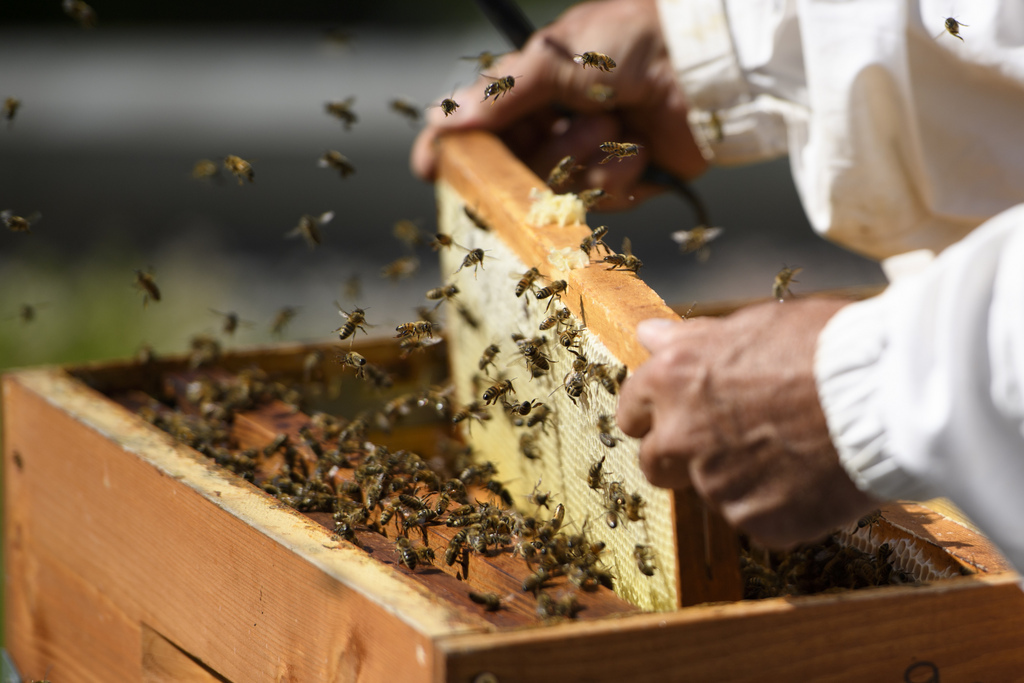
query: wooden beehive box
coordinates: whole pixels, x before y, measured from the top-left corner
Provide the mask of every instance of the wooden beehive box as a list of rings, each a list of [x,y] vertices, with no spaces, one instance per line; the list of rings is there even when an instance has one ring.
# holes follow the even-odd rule
[[[214,680],[347,681],[700,680],[704,681],[839,680],[1007,680],[1024,670],[1024,600],[1015,575],[983,535],[928,508],[912,503],[890,505],[870,534],[852,532],[855,543],[899,545],[918,567],[936,570],[925,584],[802,597],[712,602],[715,591],[735,591],[737,568],[722,582],[735,537],[690,498],[672,496],[672,534],[680,540],[673,579],[682,608],[645,613],[607,593],[586,597],[578,620],[547,624],[536,618],[530,601],[513,589],[503,610],[487,614],[466,598],[467,588],[505,590],[521,581],[523,568],[510,565],[507,557],[474,558],[468,569],[411,571],[397,565],[388,542],[360,533],[358,546],[339,540],[316,518],[297,513],[140,418],[129,409],[163,393],[169,377],[189,377],[184,358],[144,366],[132,362],[9,373],[3,380],[6,606],[7,648],[23,675],[59,681]],[[443,181],[495,229],[516,224],[532,177],[487,136],[472,134],[446,142]],[[443,344],[403,360],[393,342],[377,341],[356,346],[371,362],[388,368],[402,383],[437,383],[446,372]],[[226,355],[212,372],[236,373],[255,364],[272,375],[300,377],[311,346],[285,346]],[[652,311],[638,310],[633,320],[591,305],[587,320],[624,363],[643,360],[629,327]],[[294,432],[305,417],[273,405],[235,422],[236,439],[264,443],[278,432]],[[431,448],[436,428],[413,426],[391,435],[393,448]],[[570,273],[570,282],[583,293],[602,288],[603,274]],[[539,246],[530,261],[540,263],[548,246]],[[974,574],[946,579],[964,566]],[[460,337],[452,335],[454,359]]]

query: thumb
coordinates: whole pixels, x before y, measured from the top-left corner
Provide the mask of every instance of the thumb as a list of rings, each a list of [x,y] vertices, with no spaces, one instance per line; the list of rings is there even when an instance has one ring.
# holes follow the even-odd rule
[[[640,322],[637,326],[637,335],[638,339],[645,347],[649,351],[653,353],[659,350],[668,344],[673,336],[672,333],[673,328],[677,323],[673,320],[662,318],[652,318]]]

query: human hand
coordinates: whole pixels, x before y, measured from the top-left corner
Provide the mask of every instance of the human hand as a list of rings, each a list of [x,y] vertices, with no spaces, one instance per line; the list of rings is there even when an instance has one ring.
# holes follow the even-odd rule
[[[413,145],[410,163],[414,174],[429,181],[435,179],[437,158],[435,144],[438,136],[450,131],[473,128],[496,131],[513,151],[543,179],[561,158],[570,154],[587,169],[573,176],[574,185],[561,191],[603,188],[609,195],[600,208],[625,208],[662,190],[659,186],[638,183],[645,167],[650,162],[683,179],[691,179],[707,167],[687,125],[687,104],[673,72],[654,0],[610,0],[583,4],[571,8],[549,26],[534,33],[522,51],[506,55],[487,75],[499,78],[510,75],[516,79],[514,88],[495,102],[481,101],[485,87],[495,79],[482,76],[476,83],[453,96],[461,108],[448,118],[437,108],[432,109],[426,126]],[[605,155],[598,146],[605,141],[640,143],[639,156],[601,165],[597,164]],[[617,67],[609,73],[573,63],[573,55],[591,51],[602,52],[616,61]],[[614,97],[602,103],[587,95],[589,87],[597,82],[614,88]],[[571,118],[565,117],[565,110],[575,112]]]
[[[814,539],[877,508],[879,501],[859,490],[839,463],[818,398],[812,364],[818,335],[826,322],[845,302],[820,299],[767,303],[743,309],[727,318],[673,321],[646,321],[637,328],[640,340],[653,354],[623,385],[616,419],[622,432],[642,439],[639,456],[641,469],[654,485],[679,489],[691,486],[732,524],[769,547],[784,547]]]

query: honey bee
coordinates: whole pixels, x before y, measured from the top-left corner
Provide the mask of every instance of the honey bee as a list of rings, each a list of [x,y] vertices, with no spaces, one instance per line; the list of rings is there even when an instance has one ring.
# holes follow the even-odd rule
[[[792,296],[793,295],[790,289],[790,284],[800,282],[794,277],[803,270],[798,267],[795,268],[784,266],[776,275],[772,287],[772,297],[782,302],[784,295]]]
[[[490,227],[475,211],[466,206],[464,208],[465,214],[478,229],[485,231],[489,231]]]
[[[615,95],[615,89],[607,84],[593,83],[586,88],[585,94],[588,99],[598,103],[606,103],[613,99]]]
[[[551,414],[550,408],[543,403],[536,406],[529,417],[526,422],[526,427],[533,427],[539,424],[546,430],[548,420]]]
[[[361,295],[361,277],[359,273],[355,273],[348,278],[345,282],[343,290],[343,296],[349,300],[357,300]]]
[[[458,304],[456,307],[456,311],[465,323],[470,327],[474,329],[479,329],[480,323],[478,319],[473,315],[471,311],[462,304]]]
[[[418,565],[428,565],[432,564],[435,557],[433,550],[428,547],[415,548],[407,537],[399,536],[395,543],[396,549],[399,555],[400,563],[407,567],[411,570],[415,570]]]
[[[356,308],[351,312],[347,312],[343,309],[335,302],[340,315],[346,319],[346,323],[342,326],[332,331],[339,333],[339,340],[343,340],[353,335],[359,330],[368,334],[364,326],[372,326],[365,322],[365,313],[364,309]]]
[[[317,165],[322,168],[332,168],[338,171],[343,179],[355,173],[355,168],[347,158],[339,152],[335,150],[327,150],[318,160]]]
[[[537,460],[541,459],[541,453],[537,445],[537,435],[534,433],[525,433],[520,438],[519,445],[520,451],[524,457],[530,460]]]
[[[515,85],[515,78],[511,75],[500,78],[495,78],[488,76],[486,78],[491,78],[493,82],[487,85],[485,89],[483,102],[492,97],[493,97],[492,105],[500,96],[511,92]]]
[[[307,214],[301,215],[298,225],[285,234],[286,238],[302,237],[306,242],[310,250],[314,249],[322,243],[322,235],[320,230],[320,226],[324,225],[332,220],[334,216],[334,211],[327,211],[319,216],[315,216]]]
[[[483,249],[477,248],[468,251],[467,255],[460,266],[456,273],[472,265],[474,269],[474,276],[476,276],[477,268],[482,268],[485,252]]]
[[[418,258],[411,256],[402,257],[385,265],[381,271],[381,276],[389,279],[393,282],[397,282],[414,274],[420,265]]]
[[[496,611],[500,609],[502,600],[497,594],[491,592],[487,593],[479,593],[471,591],[467,595],[474,603],[482,605],[486,611]]]
[[[358,353],[350,351],[338,357],[338,361],[342,366],[354,369],[356,377],[363,379],[366,377],[365,368],[367,362],[365,357]]]
[[[485,406],[478,401],[474,400],[457,411],[452,415],[451,422],[457,424],[467,419],[471,418],[481,423],[491,419],[491,415]]]
[[[150,300],[157,302],[161,301],[161,293],[151,272],[146,272],[136,269],[134,286],[143,293],[143,299],[144,307],[148,306]]]
[[[646,576],[653,576],[656,568],[654,565],[654,554],[653,550],[650,546],[639,544],[635,544],[634,555],[639,571]]]
[[[544,405],[535,399],[528,401],[506,403],[505,406],[510,415],[528,416],[532,410]]]
[[[585,69],[587,65],[605,72],[611,72],[616,66],[615,61],[610,57],[602,53],[589,51],[581,54],[575,54],[573,58],[574,62],[580,65]]]
[[[563,307],[554,314],[555,315],[550,316],[542,321],[539,327],[540,330],[546,330],[557,325],[567,325],[571,319],[572,315],[568,308]]]
[[[272,334],[276,336],[282,335],[290,322],[298,313],[298,307],[286,306],[277,311],[271,323],[270,329]]]
[[[325,109],[327,113],[341,120],[346,131],[350,129],[353,124],[357,122],[358,118],[351,108],[355,101],[355,97],[350,97],[342,101],[332,101],[325,103]]]
[[[390,108],[395,112],[409,119],[411,123],[417,123],[420,118],[420,109],[415,105],[403,98],[394,98],[389,103]]]
[[[588,486],[593,490],[600,490],[604,487],[602,471],[606,456],[602,456],[600,460],[590,466],[588,470],[587,479]]]
[[[432,322],[421,320],[418,321],[400,324],[396,328],[396,338],[400,339],[415,338],[417,339],[433,337],[432,331],[433,327]]]
[[[970,26],[963,23],[952,17],[946,17],[944,23],[944,31],[957,38],[963,42],[963,38],[960,36],[959,31],[961,26]]]
[[[513,386],[512,380],[507,379],[498,382],[494,384],[483,393],[482,398],[486,405],[493,405],[501,398],[507,395],[516,393]]]
[[[436,233],[433,240],[430,244],[430,246],[433,251],[438,251],[443,248],[449,248],[456,244],[450,235],[443,233]]]
[[[534,296],[538,299],[542,299],[552,297],[556,297],[567,290],[567,282],[564,280],[558,280],[552,282],[547,286],[536,291]]]
[[[521,297],[528,289],[532,288],[534,282],[542,275],[536,267],[532,267],[526,272],[519,274],[514,273],[509,276],[513,278],[520,278],[515,288],[515,293],[516,297]]]
[[[598,417],[597,426],[601,443],[608,448],[614,448],[617,444],[619,440],[610,433],[614,427],[614,423],[613,418],[609,415],[603,414]]]
[[[641,145],[634,143],[608,142],[604,142],[598,147],[608,155],[598,164],[603,164],[613,159],[621,160],[628,157],[637,156]]]
[[[403,219],[394,223],[392,233],[394,237],[411,249],[422,244],[422,238],[420,230],[416,223],[407,219]]]
[[[308,383],[312,381],[316,375],[319,375],[319,370],[323,357],[323,353],[318,350],[314,350],[305,355],[303,362],[303,382]]]
[[[590,405],[586,395],[587,381],[587,367],[590,365],[585,357],[575,352],[576,357],[573,362],[572,368],[563,378],[562,386],[573,403],[576,404],[578,399],[585,409]]]
[[[460,105],[452,98],[445,98],[438,105],[446,118],[450,115],[454,114]]]
[[[235,155],[229,155],[224,158],[223,164],[229,171],[237,176],[239,185],[243,185],[243,180],[247,179],[250,183],[254,182],[254,170],[249,162]]]
[[[37,316],[38,310],[47,306],[49,304],[44,302],[45,303],[31,304],[20,304],[18,308],[18,312],[15,317],[19,318],[23,323],[27,324],[33,322]]]
[[[723,229],[718,227],[711,227],[699,226],[690,230],[682,230],[671,233],[671,239],[680,245],[680,250],[684,253],[691,253],[696,252],[699,261],[704,262],[708,259],[710,252],[708,244],[722,234]]]
[[[536,339],[517,339],[516,344],[531,374],[531,378],[539,376],[550,370],[551,359],[543,353],[543,347],[546,342],[544,338],[543,337]]]
[[[641,514],[641,509],[647,505],[639,493],[632,493],[627,498],[624,505],[626,516],[628,520],[634,522],[643,520],[644,518]]]
[[[10,96],[5,99],[2,108],[0,108],[0,113],[9,124],[13,121],[17,112],[21,105],[21,101],[18,97]]]
[[[623,241],[621,254],[610,254],[604,257],[603,261],[611,266],[605,270],[612,270],[619,269],[633,272],[638,275],[638,273],[643,264],[642,260],[632,254],[631,249],[631,242],[627,236]]]
[[[568,182],[572,174],[582,168],[576,164],[575,156],[567,155],[560,160],[550,172],[545,183],[552,189],[557,189]]]
[[[220,166],[213,161],[208,159],[201,159],[195,163],[191,172],[191,177],[196,180],[207,180],[220,177]]]
[[[580,192],[578,196],[583,204],[585,210],[589,211],[593,208],[603,199],[609,195],[602,188],[593,188]]]
[[[435,308],[435,309],[446,301],[452,301],[456,295],[458,295],[460,291],[457,286],[453,284],[450,284],[445,286],[432,289],[427,291],[425,295],[427,299],[439,301]]]
[[[97,17],[93,8],[82,0],[63,0],[63,11],[77,22],[81,27],[89,29],[94,28],[97,22]]]
[[[222,327],[222,332],[229,335],[233,335],[237,330],[240,324],[248,327],[254,324],[249,321],[242,320],[236,312],[223,312],[210,308],[211,312],[224,318],[224,323]]]
[[[724,132],[723,123],[717,111],[712,111],[709,116],[708,123],[712,133],[712,139],[716,142],[722,142],[724,139]]]
[[[464,56],[459,58],[462,60],[476,62],[477,70],[479,71],[483,71],[491,68],[505,53],[501,53],[495,54],[488,51],[484,51],[475,56]]]
[[[543,493],[539,492],[539,488],[542,480],[538,480],[534,487],[532,492],[526,496],[528,501],[536,505],[538,508],[543,507],[550,510],[549,503],[551,495],[550,491]]]
[[[581,241],[580,245],[580,249],[589,257],[593,249],[599,247],[604,249],[608,254],[612,254],[612,251],[602,239],[607,234],[608,230],[607,226],[602,225],[592,229],[592,234]]]
[[[498,344],[490,344],[484,351],[479,360],[478,365],[479,370],[484,371],[488,365],[495,367],[494,363],[494,359],[500,351]]]
[[[41,213],[35,212],[27,217],[18,216],[14,214],[13,210],[5,210],[0,213],[0,222],[4,223],[9,230],[13,232],[21,232],[30,233],[32,225],[41,219]]]
[[[219,342],[211,337],[204,335],[197,335],[190,340],[189,368],[194,369],[217,362],[221,354],[221,347]]]

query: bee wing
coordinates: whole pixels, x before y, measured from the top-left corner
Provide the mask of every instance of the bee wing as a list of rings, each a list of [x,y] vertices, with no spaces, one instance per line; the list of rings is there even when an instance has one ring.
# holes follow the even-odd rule
[[[317,166],[321,168],[325,168],[330,166],[331,164],[328,156],[326,154],[320,157],[317,162]]]
[[[692,231],[688,230],[680,230],[674,232],[670,234],[671,239],[675,242],[681,245],[686,245],[691,239]]]
[[[321,225],[328,223],[333,219],[335,215],[334,211],[327,211],[320,215],[317,220]]]
[[[13,210],[8,209],[6,210],[0,211],[0,220],[5,222],[11,218],[14,214]]]
[[[624,255],[632,255],[631,245],[631,241],[628,237],[624,237],[621,248]]]

